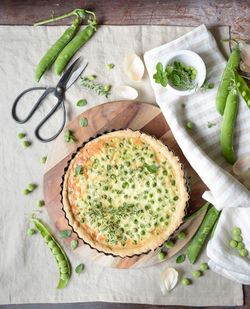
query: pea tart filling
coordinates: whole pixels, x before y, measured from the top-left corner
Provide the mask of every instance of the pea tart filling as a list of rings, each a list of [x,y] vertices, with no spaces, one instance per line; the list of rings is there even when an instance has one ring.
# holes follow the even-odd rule
[[[103,135],[85,144],[71,161],[64,178],[63,189],[63,207],[70,224],[83,240],[100,251],[123,257],[143,253],[156,248],[164,242],[180,225],[185,214],[185,210],[188,194],[183,171],[181,165],[178,160],[168,148],[159,141],[148,135],[127,129],[113,132]]]

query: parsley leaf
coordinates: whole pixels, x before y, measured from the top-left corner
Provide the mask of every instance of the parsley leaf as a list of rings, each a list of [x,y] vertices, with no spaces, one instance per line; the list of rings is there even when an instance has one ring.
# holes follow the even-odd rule
[[[144,165],[150,173],[156,173],[159,167],[158,167],[154,165],[148,165],[146,162]]]
[[[78,241],[79,240],[75,239],[71,241],[71,246],[72,250],[75,250],[78,246]]]
[[[82,174],[83,174],[83,170],[82,165],[78,165],[75,170],[74,178],[75,177],[76,177]]]
[[[65,141],[65,143],[71,142],[69,143],[75,144],[75,139],[71,131],[70,130],[66,130],[65,133],[64,137]]]
[[[80,119],[80,125],[83,127],[87,127],[88,125],[88,119],[84,117]]]
[[[87,100],[85,99],[81,99],[83,100],[79,100],[76,105],[79,106],[85,106],[87,104]]]
[[[63,238],[68,238],[71,234],[71,230],[63,230],[60,232],[60,236]]]
[[[80,272],[81,274],[84,269],[84,264],[80,264],[75,268],[75,272],[80,275]]]

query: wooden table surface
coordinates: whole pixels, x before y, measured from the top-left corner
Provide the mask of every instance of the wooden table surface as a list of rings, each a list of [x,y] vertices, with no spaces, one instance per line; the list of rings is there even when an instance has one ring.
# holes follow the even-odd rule
[[[250,42],[250,0],[164,0],[95,0],[56,0],[52,1],[48,0],[0,0],[0,25],[31,25],[35,22],[47,19],[52,15],[58,16],[79,7],[79,8],[92,9],[97,15],[99,24],[120,25],[168,25],[191,26],[197,26],[203,23],[208,26],[230,26],[231,33],[231,37],[240,38]],[[160,306],[129,304],[85,303],[78,306],[77,304],[71,305],[39,305],[39,308],[70,308],[101,309],[107,308],[112,309],[126,309],[173,308],[186,308],[181,306]],[[244,286],[245,300],[244,306],[236,308],[250,308],[250,286]],[[15,308],[38,308],[34,305],[20,305]],[[71,19],[57,22],[57,25],[69,24]],[[195,307],[198,308],[207,308],[205,307]],[[209,308],[217,308],[215,307],[206,307]]]

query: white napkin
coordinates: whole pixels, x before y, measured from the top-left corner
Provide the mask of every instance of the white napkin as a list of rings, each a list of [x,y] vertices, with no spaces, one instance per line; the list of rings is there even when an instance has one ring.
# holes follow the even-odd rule
[[[144,58],[156,99],[172,131],[175,138],[189,162],[210,190],[202,196],[213,203],[217,209],[228,208],[223,212],[213,239],[209,243],[207,253],[211,261],[211,268],[223,275],[242,283],[250,283],[250,272],[246,275],[248,279],[242,277],[241,265],[233,249],[228,249],[228,242],[224,243],[220,238],[229,239],[232,228],[237,225],[244,231],[244,235],[250,235],[250,225],[243,225],[246,214],[250,219],[250,208],[244,209],[242,208],[250,206],[250,193],[237,179],[230,174],[231,166],[225,162],[221,154],[220,145],[220,130],[222,118],[215,109],[215,99],[218,85],[226,63],[219,50],[213,37],[207,30],[205,25],[201,25],[178,39],[146,52]],[[160,85],[155,83],[153,75],[156,71],[155,67],[158,62],[163,62],[168,53],[179,49],[189,49],[199,54],[205,62],[207,71],[207,79],[215,85],[214,89],[203,91],[198,91],[190,96],[180,97],[171,94]],[[241,98],[236,124],[234,142],[237,158],[250,152],[250,112],[244,101]],[[186,124],[189,120],[195,124],[194,130],[186,130]],[[244,260],[250,270],[250,262],[249,257]],[[208,122],[215,124],[211,129],[207,127]],[[245,242],[246,246],[250,252],[249,243]],[[187,107],[182,108],[183,102]],[[234,270],[234,275],[229,271]]]
[[[243,258],[239,255],[238,250],[234,249],[230,247],[229,243],[232,238],[232,227],[237,226],[241,228],[242,235],[245,246],[249,251],[250,246],[249,219],[249,208],[236,208],[232,209],[228,208],[223,210],[220,217],[218,226],[215,231],[214,238],[208,244],[207,249],[207,253],[210,259],[209,263],[209,267],[216,272],[221,274],[230,279],[244,284],[250,284],[250,262],[249,255],[247,258]]]

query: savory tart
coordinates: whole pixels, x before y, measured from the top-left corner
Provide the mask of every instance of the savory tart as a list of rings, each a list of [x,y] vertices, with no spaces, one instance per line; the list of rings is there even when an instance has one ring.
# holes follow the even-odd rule
[[[161,245],[179,226],[182,222],[188,197],[187,189],[183,171],[177,157],[161,142],[148,135],[128,129],[105,134],[85,144],[77,153],[70,163],[64,177],[62,197],[63,207],[70,224],[73,228],[84,241],[100,251],[123,257],[144,253]]]

